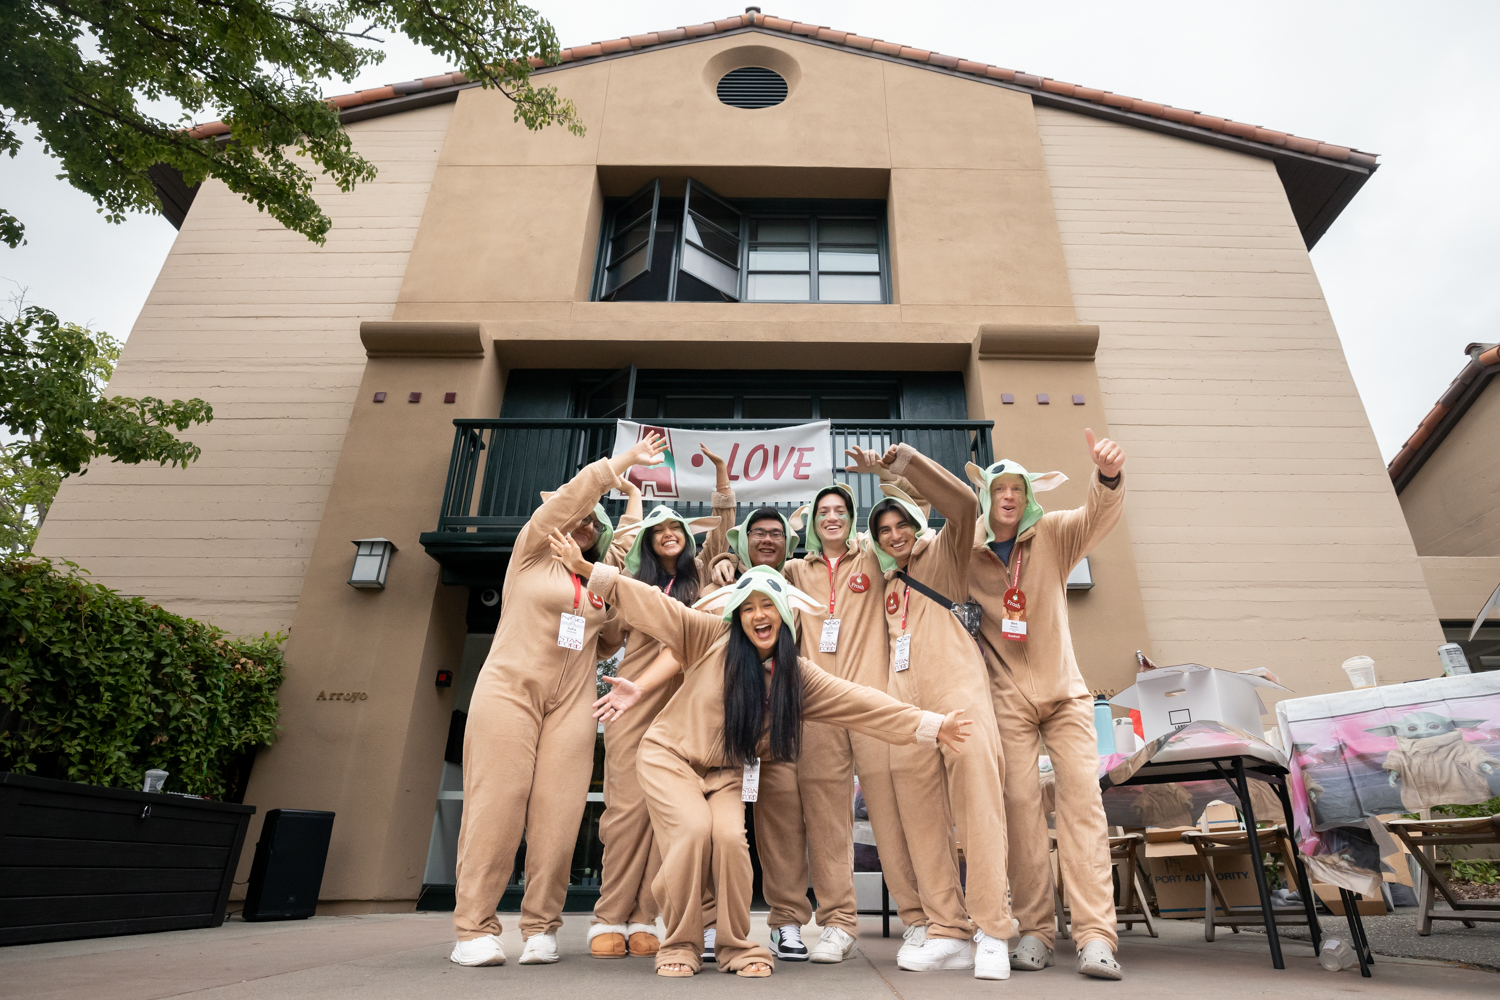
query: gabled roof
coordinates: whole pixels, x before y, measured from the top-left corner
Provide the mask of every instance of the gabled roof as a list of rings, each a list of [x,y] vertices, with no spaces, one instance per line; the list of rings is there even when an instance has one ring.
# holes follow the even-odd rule
[[[555,66],[533,58],[534,76],[559,71],[573,66],[627,56],[645,50],[694,42],[705,38],[745,32],[763,32],[964,77],[1029,94],[1034,102],[1232,149],[1274,161],[1308,248],[1313,246],[1379,165],[1376,154],[1194,111],[834,29],[762,14],[758,7],[748,7],[745,13],[710,22],[565,48]],[[457,72],[330,97],[345,123],[456,99],[457,92],[478,85]],[[192,197],[179,181],[180,191],[162,190],[165,211],[178,226]],[[227,134],[230,128],[220,121],[194,127],[191,134],[205,138]],[[160,190],[164,185],[153,169]]]
[[[1488,384],[1500,371],[1500,345],[1473,343],[1464,349],[1470,360],[1431,409],[1389,464],[1388,471],[1398,496],[1415,476],[1425,462],[1459,422]]]

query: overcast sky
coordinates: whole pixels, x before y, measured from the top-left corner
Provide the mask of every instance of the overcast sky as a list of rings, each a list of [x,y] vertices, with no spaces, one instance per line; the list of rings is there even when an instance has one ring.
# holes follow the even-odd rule
[[[1381,449],[1389,460],[1465,362],[1461,350],[1472,341],[1500,341],[1500,199],[1495,178],[1500,147],[1495,108],[1500,107],[1500,4],[1445,2],[1150,2],[922,2],[797,0],[763,5],[766,12],[1217,115],[1381,154],[1381,167],[1311,254]],[[33,141],[14,159],[0,158],[0,199],[27,224],[29,245],[0,252],[0,295],[25,287],[29,301],[124,337],[134,322],[176,233],[161,217],[136,217],[119,226],[104,222],[88,198],[55,179],[56,167]],[[711,20],[744,10],[728,0],[620,4],[585,0],[540,0],[564,46]],[[329,95],[429,75],[448,68],[442,60],[402,39],[391,39],[386,61],[355,81],[329,81]]]

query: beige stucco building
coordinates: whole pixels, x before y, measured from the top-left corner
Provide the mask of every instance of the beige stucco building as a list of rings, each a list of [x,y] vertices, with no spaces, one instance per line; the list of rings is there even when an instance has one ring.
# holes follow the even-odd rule
[[[573,49],[539,77],[577,103],[588,133],[526,132],[503,97],[446,76],[340,98],[354,143],[380,174],[348,194],[319,188],[334,227],[322,248],[286,231],[214,182],[192,193],[160,179],[181,231],[130,337],[112,392],[210,400],[217,419],[192,434],[205,453],[188,471],[102,464],[65,484],[36,548],[84,564],[99,581],[241,633],[290,630],[280,741],[256,760],[247,802],[338,811],[323,893],[331,908],[399,908],[442,895],[462,792],[452,739],[496,619],[508,544],[536,496],[609,443],[613,416],[629,414],[679,425],[831,418],[835,435],[923,442],[952,467],[993,454],[1072,476],[1047,505],[1077,505],[1089,467],[1082,428],[1117,437],[1129,451],[1126,522],[1089,558],[1093,587],[1072,596],[1080,662],[1092,686],[1111,691],[1130,685],[1138,648],[1160,661],[1270,667],[1300,695],[1346,687],[1341,660],[1368,653],[1386,681],[1433,675],[1442,634],[1423,570],[1352,380],[1308,251],[1377,166],[1373,155],[1127,97],[755,14]],[[384,591],[348,587],[356,539],[381,536],[397,545]],[[577,882],[598,855],[583,831]]]

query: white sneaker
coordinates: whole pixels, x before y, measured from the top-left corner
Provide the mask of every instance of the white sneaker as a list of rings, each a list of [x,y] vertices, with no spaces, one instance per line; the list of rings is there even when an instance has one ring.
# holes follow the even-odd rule
[[[809,961],[809,953],[801,938],[801,926],[790,924],[771,931],[772,952],[779,960],[795,962]]]
[[[1042,940],[1032,935],[1026,935],[1021,937],[1015,948],[1010,952],[1009,959],[1012,968],[1025,971],[1039,971],[1053,964],[1053,950],[1047,947]]]
[[[1092,940],[1079,949],[1077,970],[1079,974],[1096,978],[1119,981],[1123,979],[1123,970],[1110,948],[1104,941]]]
[[[457,942],[450,956],[450,961],[459,965],[472,967],[505,965],[506,957],[499,936],[487,935],[476,939]]]
[[[897,958],[899,964],[902,959],[917,954],[925,941],[926,931],[926,924],[907,927],[903,932],[904,944],[898,951]]]
[[[1011,973],[1007,944],[1003,939],[992,937],[979,930],[975,936],[976,948],[973,961],[974,975],[976,979],[993,980],[1007,980]]]
[[[841,962],[852,955],[855,947],[855,938],[840,928],[834,927],[825,927],[822,932],[820,939],[810,950],[810,959],[813,963],[832,964]]]
[[[552,934],[536,934],[526,939],[522,955],[518,964],[528,965],[543,964],[553,964],[559,961],[559,954],[556,936]]]
[[[963,939],[945,938],[928,938],[914,951],[903,958],[898,954],[898,967],[904,970],[922,972],[948,970],[965,970],[974,968],[974,954],[971,942]]]

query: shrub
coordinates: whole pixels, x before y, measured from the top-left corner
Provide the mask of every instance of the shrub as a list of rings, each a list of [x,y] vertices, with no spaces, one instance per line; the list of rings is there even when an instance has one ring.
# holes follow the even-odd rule
[[[60,570],[46,559],[13,556],[0,563],[0,769],[113,787],[140,787],[145,770],[157,767],[171,772],[166,789],[217,798],[229,797],[248,754],[274,740],[279,709],[274,695],[283,680],[282,634],[247,640],[234,640],[212,625],[171,614],[139,597],[126,597],[82,578],[73,563]]]

